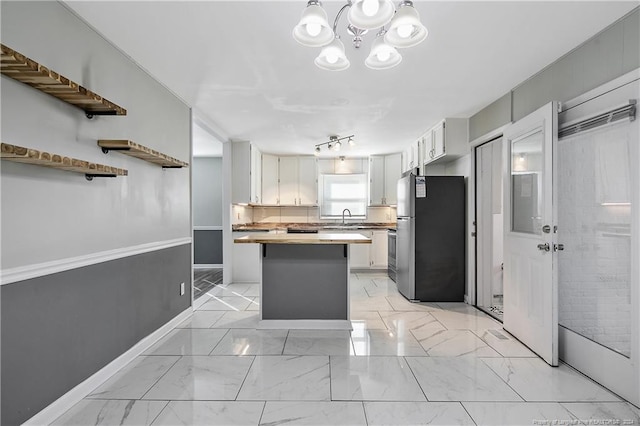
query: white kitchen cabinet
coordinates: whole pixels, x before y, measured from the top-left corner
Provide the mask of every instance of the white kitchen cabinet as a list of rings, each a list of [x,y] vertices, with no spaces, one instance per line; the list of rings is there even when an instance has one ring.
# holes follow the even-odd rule
[[[468,119],[460,118],[447,118],[438,123],[425,134],[425,138],[427,141],[427,146],[426,153],[423,164],[442,163],[453,161],[469,153],[468,138]],[[429,147],[429,139],[431,143]]]
[[[370,267],[376,269],[386,269],[388,266],[388,230],[373,230],[371,234],[372,243],[370,249]]]
[[[262,154],[256,147],[252,145],[251,148],[251,202],[257,204],[263,203],[262,202]]]
[[[247,204],[252,203],[259,203],[260,195],[260,183],[261,177],[258,163],[261,156],[259,150],[248,141],[233,142],[232,149],[232,203],[236,204],[239,203]]]
[[[385,160],[384,156],[371,156],[369,160],[369,205],[384,205],[385,191]]]
[[[390,205],[397,205],[397,183],[402,174],[401,164],[402,162],[400,153],[396,154],[392,154],[384,156],[385,174],[384,180],[385,190],[385,204]]]
[[[369,163],[369,176],[370,180],[369,184],[369,205],[373,206],[378,205],[395,205],[397,202],[397,181],[400,177],[402,172],[402,154],[398,153],[382,156],[371,156]]]
[[[298,205],[298,157],[279,157],[279,205]]]
[[[351,269],[387,269],[388,265],[388,237],[387,230],[357,230],[320,230],[321,233],[348,233],[350,234],[357,233],[372,239],[371,244],[349,244],[350,255],[349,264]]]
[[[263,154],[262,173],[262,192],[263,204],[290,206],[317,205],[317,159],[312,156],[297,157],[293,156],[284,156],[280,157],[268,154]]]
[[[262,204],[269,205],[278,205],[279,203],[278,175],[279,169],[279,160],[278,156],[267,154],[262,154]]]
[[[260,244],[256,244],[234,243],[232,253],[232,283],[259,283],[261,275],[260,264]],[[252,234],[252,232],[231,232],[234,239],[246,236]]]
[[[299,196],[298,203],[300,205],[318,205],[317,168],[317,159],[312,156],[306,156],[304,157],[298,157],[298,192]]]
[[[349,265],[351,269],[369,269],[371,265],[370,255],[371,249],[371,244],[350,244],[350,254]],[[356,233],[361,234],[371,239],[371,231],[361,230],[355,231],[347,231],[344,233]]]

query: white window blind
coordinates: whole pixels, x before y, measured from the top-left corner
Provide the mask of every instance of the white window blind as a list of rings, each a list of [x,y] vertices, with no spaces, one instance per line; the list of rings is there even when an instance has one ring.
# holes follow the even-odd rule
[[[366,218],[367,194],[367,181],[366,174],[322,174],[319,179],[320,183],[319,187],[320,213],[321,218],[341,218],[344,209],[349,209],[351,213],[351,217],[362,218]]]

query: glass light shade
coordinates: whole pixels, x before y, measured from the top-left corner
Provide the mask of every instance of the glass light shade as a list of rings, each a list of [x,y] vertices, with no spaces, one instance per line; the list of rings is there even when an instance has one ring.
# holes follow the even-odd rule
[[[314,61],[317,66],[323,69],[333,71],[339,71],[347,69],[350,65],[349,61],[346,57],[343,44],[337,37],[329,45],[324,46],[317,58]]]
[[[325,10],[320,5],[311,4],[306,7],[298,24],[294,27],[293,34],[294,39],[299,43],[305,46],[312,47],[321,47],[331,42],[334,37],[333,31],[328,22]]]
[[[371,8],[369,2],[373,0],[356,0],[351,6],[348,13],[348,21],[354,26],[360,29],[372,30],[383,26],[390,22],[394,15],[395,8],[391,0],[375,0],[377,3],[377,12],[370,16],[371,12],[376,10],[375,6]]]
[[[383,37],[377,37],[374,41],[369,56],[365,59],[365,64],[368,68],[375,69],[388,69],[394,67],[400,63],[402,59],[402,57],[396,49],[385,42]]]
[[[416,9],[411,5],[404,5],[399,8],[391,22],[389,30],[385,33],[384,40],[390,45],[399,48],[405,48],[414,46],[420,43],[426,39],[428,32],[426,28],[420,21],[419,15]]]

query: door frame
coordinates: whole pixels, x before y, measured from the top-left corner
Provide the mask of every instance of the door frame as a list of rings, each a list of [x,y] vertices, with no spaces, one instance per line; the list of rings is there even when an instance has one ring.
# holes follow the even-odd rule
[[[467,202],[469,206],[473,206],[473,209],[469,209],[467,244],[469,248],[467,267],[467,280],[466,303],[477,306],[477,240],[476,235],[477,229],[476,184],[476,170],[475,149],[480,146],[493,140],[503,136],[504,130],[512,123],[509,122],[469,142],[471,152],[470,159],[470,169],[467,188]]]
[[[478,164],[478,150],[483,147],[498,140],[503,138],[502,131],[501,133],[488,140],[484,140],[471,148],[471,169],[470,174],[473,173],[473,179],[470,183],[470,186],[473,185],[473,198],[469,201],[472,201],[474,207],[472,224],[474,228],[470,239],[472,239],[470,247],[473,247],[473,259],[470,259],[469,265],[473,264],[474,283],[475,293],[474,291],[475,300],[473,303],[474,306],[491,316],[498,321],[502,323],[502,318],[498,316],[490,310],[486,310],[483,306],[479,306],[479,301],[483,299],[483,293],[487,289],[481,289],[479,274],[480,258],[480,250],[478,250],[479,240],[478,226],[479,214],[479,204],[477,196],[479,182],[477,178]],[[499,178],[502,184],[502,169]],[[499,154],[502,155],[502,149]]]

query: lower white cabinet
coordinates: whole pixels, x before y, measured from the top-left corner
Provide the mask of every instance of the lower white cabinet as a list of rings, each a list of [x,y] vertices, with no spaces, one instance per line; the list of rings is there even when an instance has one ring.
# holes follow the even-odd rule
[[[260,266],[260,244],[256,244],[234,243],[232,254],[232,283],[256,283],[260,282],[261,273]],[[237,232],[231,232],[234,239],[257,233],[255,232]]]
[[[349,244],[350,256],[349,265],[351,269],[357,269],[370,268],[370,258],[371,244]],[[344,232],[347,233],[357,233],[365,236],[371,239],[371,231],[358,231],[357,230]]]
[[[370,251],[371,268],[379,269],[386,269],[388,266],[388,234],[387,230],[375,230],[371,232],[372,234],[372,242],[371,246]]]
[[[349,244],[350,256],[349,265],[351,269],[387,269],[388,263],[388,243],[387,230],[348,230],[344,231],[330,230],[322,230],[323,233],[357,233],[372,239],[371,244]]]

